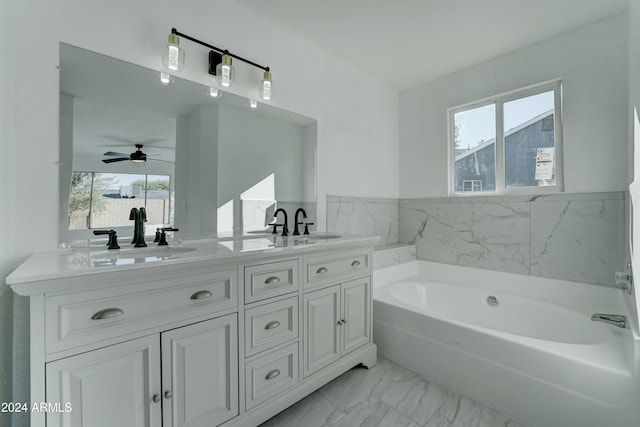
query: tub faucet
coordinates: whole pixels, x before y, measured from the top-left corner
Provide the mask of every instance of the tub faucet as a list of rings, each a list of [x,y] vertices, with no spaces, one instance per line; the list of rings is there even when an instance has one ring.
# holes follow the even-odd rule
[[[596,313],[591,316],[591,321],[599,321],[613,325],[622,328],[626,328],[627,322],[625,315],[604,314],[600,313]]]
[[[278,208],[274,213],[274,218],[276,221],[273,225],[273,229],[272,234],[277,234],[277,229],[278,225],[283,227],[281,236],[288,236],[288,219],[287,212],[282,208]],[[284,223],[282,224],[277,224],[277,216],[279,212],[282,212],[284,216]]]
[[[131,243],[134,244],[134,247],[148,247],[144,240],[144,224],[147,220],[146,214],[146,210],[144,207],[138,208],[140,209],[134,208],[131,209],[129,219],[134,221],[134,235],[133,239]]]

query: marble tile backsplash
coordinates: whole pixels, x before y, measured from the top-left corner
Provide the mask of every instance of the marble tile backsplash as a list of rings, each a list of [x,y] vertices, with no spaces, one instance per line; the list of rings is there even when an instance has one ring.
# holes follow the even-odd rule
[[[596,284],[612,285],[614,272],[624,270],[625,254],[625,192],[620,192],[561,194],[537,196],[472,197],[404,199],[376,199],[329,196],[327,206],[327,230],[381,235],[381,245],[400,243],[416,245],[418,259],[479,268]]]

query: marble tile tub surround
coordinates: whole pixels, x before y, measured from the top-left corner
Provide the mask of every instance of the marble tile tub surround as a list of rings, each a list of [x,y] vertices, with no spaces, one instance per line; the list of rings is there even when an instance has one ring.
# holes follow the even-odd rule
[[[399,241],[417,244],[417,259],[523,274],[595,284],[612,285],[615,271],[624,271],[625,255],[625,192],[562,194],[538,196],[531,196],[452,198],[401,199],[399,203]]]
[[[417,259],[479,268],[596,284],[612,285],[614,272],[624,270],[626,249],[625,220],[625,192],[599,192],[595,193],[569,193],[527,196],[490,196],[396,199],[332,196],[327,196],[327,231],[360,234],[375,234],[381,237],[380,246],[387,246],[400,243],[417,245]]]
[[[399,232],[398,228],[399,204],[398,199],[337,196],[327,195],[327,232],[340,232],[352,234],[375,235],[381,237],[378,246],[386,246],[398,243]]]
[[[378,362],[371,370],[360,367],[354,368],[266,422],[260,427],[300,427],[341,426],[416,427],[421,426],[434,427],[527,427],[474,401],[461,396],[410,371],[382,357],[378,357]]]
[[[415,260],[417,259],[417,252],[416,245],[400,244],[391,244],[391,245],[376,247],[373,254],[373,266],[374,270]]]

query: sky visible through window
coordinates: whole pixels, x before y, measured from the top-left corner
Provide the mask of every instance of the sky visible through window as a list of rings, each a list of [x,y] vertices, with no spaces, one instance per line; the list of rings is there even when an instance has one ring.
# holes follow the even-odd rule
[[[495,138],[495,104],[490,104],[485,106],[461,112],[455,114],[455,123],[458,127],[459,131],[458,138],[459,143],[457,148],[462,149],[470,149],[481,143],[490,139]],[[539,115],[554,108],[554,91],[550,91],[504,103],[504,131],[506,132]]]

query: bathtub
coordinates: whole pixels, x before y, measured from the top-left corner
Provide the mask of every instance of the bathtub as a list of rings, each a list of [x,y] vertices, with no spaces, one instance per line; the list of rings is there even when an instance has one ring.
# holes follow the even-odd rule
[[[374,271],[373,336],[380,355],[460,394],[475,400],[531,427],[640,427],[640,340],[634,339],[638,332],[590,320],[592,313],[627,314],[623,291],[619,289],[420,261],[407,263]]]

